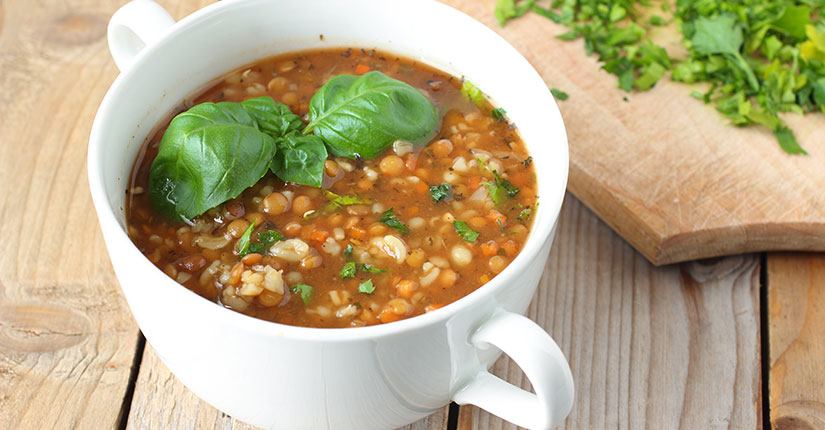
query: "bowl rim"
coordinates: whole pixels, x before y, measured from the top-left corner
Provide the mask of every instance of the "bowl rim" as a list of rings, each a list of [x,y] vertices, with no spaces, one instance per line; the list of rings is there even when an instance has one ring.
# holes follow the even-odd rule
[[[569,152],[565,127],[558,107],[545,83],[547,107],[553,117],[548,122],[555,121],[560,128],[552,134],[559,140],[552,143],[559,148],[554,155],[562,158],[555,163],[564,167],[554,191],[541,188],[542,198],[534,216],[534,223],[524,247],[503,271],[485,284],[465,296],[434,311],[390,323],[362,327],[320,328],[288,325],[255,318],[224,307],[204,298],[168,277],[138,250],[116,218],[114,203],[108,198],[102,178],[102,137],[110,117],[117,114],[113,108],[119,94],[152,54],[162,49],[167,42],[197,25],[204,19],[228,9],[240,7],[254,7],[268,0],[237,0],[214,3],[198,10],[176,22],[165,34],[137,55],[127,70],[121,71],[103,98],[92,125],[88,150],[87,167],[91,193],[110,257],[122,250],[127,258],[138,258],[137,263],[150,266],[148,270],[156,272],[169,287],[173,300],[182,300],[181,304],[202,311],[204,316],[226,325],[251,331],[264,336],[275,336],[293,339],[333,342],[345,342],[379,338],[407,331],[414,331],[436,324],[444,323],[454,315],[477,305],[517,278],[540,252],[546,241],[550,240],[559,215],[564,196],[569,170]],[[470,28],[503,42],[505,49],[512,50],[523,64],[512,65],[514,70],[522,70],[531,78],[545,82],[523,55],[493,30],[461,11],[433,0],[415,0],[416,7],[427,7],[461,21]]]

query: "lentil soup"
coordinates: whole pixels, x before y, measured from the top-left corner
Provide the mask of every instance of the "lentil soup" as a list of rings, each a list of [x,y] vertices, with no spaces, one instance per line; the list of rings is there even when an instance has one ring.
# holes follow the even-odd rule
[[[323,163],[323,178],[320,188],[284,181],[270,171],[236,197],[183,222],[159,214],[148,191],[150,170],[169,122],[158,128],[142,148],[133,170],[126,206],[128,235],[145,256],[170,277],[200,295],[223,306],[254,317],[285,324],[313,327],[354,327],[391,322],[429,312],[468,295],[502,271],[517,254],[527,239],[537,201],[535,175],[527,149],[502,109],[494,109],[470,83],[409,59],[378,51],[358,49],[331,49],[282,55],[265,59],[226,75],[182,105],[180,111],[205,102],[239,102],[262,95],[283,103],[307,123],[314,93],[334,76],[345,74],[360,76],[377,70],[418,90],[433,104],[441,121],[423,146],[399,139],[373,159],[330,156]]]

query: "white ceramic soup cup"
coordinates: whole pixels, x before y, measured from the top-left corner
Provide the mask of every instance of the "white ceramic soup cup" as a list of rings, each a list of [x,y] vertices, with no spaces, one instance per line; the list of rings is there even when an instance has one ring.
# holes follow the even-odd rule
[[[451,402],[474,404],[518,425],[534,429],[550,427],[564,420],[573,403],[573,382],[567,361],[555,343],[540,327],[523,316],[535,291],[547,258],[566,185],[568,162],[566,137],[561,116],[543,80],[518,52],[492,31],[462,13],[434,1],[379,2],[366,0],[221,1],[176,22],[158,5],[148,0],[140,0],[127,4],[114,15],[109,26],[109,46],[121,73],[102,101],[91,132],[88,163],[90,188],[108,250],[123,292],[144,335],[168,368],[197,395],[230,415],[257,426],[284,429],[324,428],[347,429],[393,428],[419,420]],[[216,305],[175,283],[140,253],[125,233],[124,194],[137,153],[150,131],[187,96],[220,75],[261,58],[285,52],[328,47],[376,48],[408,56],[456,75],[467,77],[507,110],[508,116],[516,123],[532,155],[538,176],[540,198],[534,228],[520,254],[505,270],[486,285],[461,300],[421,316],[389,324],[353,329],[319,329],[288,326],[255,319]],[[535,395],[505,382],[486,371],[502,351],[514,359],[530,379]]]

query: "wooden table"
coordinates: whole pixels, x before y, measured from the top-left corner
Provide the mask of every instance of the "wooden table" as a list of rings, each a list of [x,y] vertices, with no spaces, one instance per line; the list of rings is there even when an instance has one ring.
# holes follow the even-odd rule
[[[167,370],[141,336],[122,297],[105,250],[89,194],[85,165],[87,140],[96,108],[117,71],[109,56],[105,39],[105,23],[122,1],[74,0],[57,4],[0,1],[0,219],[0,429],[202,429],[251,428],[200,401]],[[554,336],[571,363],[578,396],[565,428],[825,428],[825,335],[825,256],[813,254],[776,254],[746,255],[654,268],[573,197],[568,196],[540,287],[528,314]],[[409,427],[417,429],[495,429],[513,427],[473,407],[453,406]],[[495,373],[516,384],[529,385],[518,368],[504,357],[495,364]],[[162,2],[177,19],[206,3],[194,0],[176,3]]]

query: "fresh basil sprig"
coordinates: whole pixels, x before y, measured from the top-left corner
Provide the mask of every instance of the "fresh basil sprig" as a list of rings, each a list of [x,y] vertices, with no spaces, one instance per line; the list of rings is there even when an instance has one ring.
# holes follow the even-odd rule
[[[172,219],[183,217],[190,219],[238,195],[263,177],[276,151],[274,138],[261,130],[255,118],[239,103],[220,102],[199,104],[176,116],[169,125],[160,142],[158,154],[151,166],[149,176],[149,190],[152,203],[158,212]]]
[[[421,92],[409,85],[377,71],[372,71],[360,76],[350,75],[340,75],[332,78],[312,97],[309,107],[310,120],[303,133],[313,132],[324,140],[333,155],[350,158],[375,158],[396,140],[402,140],[418,144],[426,143],[433,135],[438,122],[438,114],[433,104]]]
[[[438,122],[438,113],[432,104],[419,90],[374,70],[361,76],[339,75],[329,80],[313,97],[310,104],[310,123],[301,131],[304,122],[286,106],[267,97],[258,97],[238,103],[227,102],[199,104],[176,116],[169,125],[161,141],[158,154],[150,169],[149,188],[151,199],[158,212],[172,219],[190,219],[237,196],[262,178],[268,168],[282,180],[321,188],[328,150],[336,156],[370,158],[376,157],[395,141],[400,139],[418,144],[424,143],[432,137]]]

